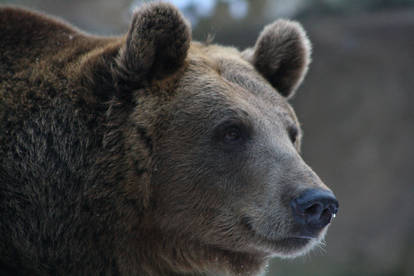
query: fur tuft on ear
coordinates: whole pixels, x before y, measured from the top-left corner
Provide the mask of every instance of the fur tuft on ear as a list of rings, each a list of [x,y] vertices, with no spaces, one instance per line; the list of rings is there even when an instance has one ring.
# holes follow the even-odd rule
[[[182,66],[187,55],[191,39],[191,30],[189,25],[177,9],[173,6],[167,3],[154,3],[143,5],[134,12],[133,19],[124,44],[121,48],[116,63],[115,74],[119,86],[127,86],[137,88],[144,86],[153,79],[160,79],[173,73]]]
[[[273,23],[265,27],[258,39],[253,49],[248,49],[243,52],[243,57],[254,65],[257,70],[278,90],[280,94],[286,97],[291,97],[302,81],[307,72],[308,66],[310,62],[311,45],[302,26],[298,23],[286,20],[278,20]]]

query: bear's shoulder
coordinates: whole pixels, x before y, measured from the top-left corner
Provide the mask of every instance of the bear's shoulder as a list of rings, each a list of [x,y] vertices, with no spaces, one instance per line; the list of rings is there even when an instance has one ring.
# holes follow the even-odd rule
[[[74,27],[62,21],[49,16],[46,16],[38,12],[32,11],[17,7],[11,6],[0,7],[0,35],[1,37],[0,46],[2,50],[12,49],[35,48],[50,47],[53,43],[57,46],[65,36],[69,40],[76,36],[82,33]]]
[[[50,58],[64,63],[71,62],[65,58],[78,56],[105,45],[113,39],[91,35],[81,31],[75,27],[61,20],[39,12],[13,6],[4,6],[0,8],[0,45],[1,59],[6,66],[15,65],[23,67],[36,62],[36,58],[46,61]]]
[[[0,6],[0,80],[0,101],[9,106],[13,105],[28,106],[28,93],[44,101],[37,101],[36,106],[47,103],[52,104],[49,98],[60,97],[60,95],[67,95],[72,98],[77,98],[80,93],[84,99],[93,92],[78,92],[82,87],[81,78],[88,79],[92,73],[88,66],[83,66],[95,61],[94,56],[98,56],[109,48],[108,55],[115,55],[115,46],[119,44],[120,38],[116,37],[103,37],[91,35],[81,31],[66,22],[41,13],[13,6]]]

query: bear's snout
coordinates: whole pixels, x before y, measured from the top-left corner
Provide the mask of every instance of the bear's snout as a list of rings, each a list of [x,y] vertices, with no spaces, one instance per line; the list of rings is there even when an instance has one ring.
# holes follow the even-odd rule
[[[338,210],[339,205],[337,199],[331,191],[324,189],[307,189],[291,201],[291,205],[295,222],[298,224],[300,231],[302,235],[309,235],[313,236],[318,234],[331,220],[334,217]]]

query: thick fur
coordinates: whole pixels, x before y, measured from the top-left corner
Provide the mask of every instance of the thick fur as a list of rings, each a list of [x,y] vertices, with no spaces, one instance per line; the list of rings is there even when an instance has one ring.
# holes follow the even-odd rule
[[[86,34],[58,20],[19,8],[2,7],[0,13],[0,275],[256,275],[262,272],[270,257],[299,255],[307,251],[324,236],[325,230],[313,239],[300,241],[290,238],[296,234],[288,201],[308,187],[326,187],[299,156],[300,130],[296,116],[284,97],[291,95],[303,78],[309,61],[309,44],[301,28],[295,23],[279,21],[265,28],[251,54],[242,54],[233,48],[191,42],[190,28],[177,10],[169,4],[147,4],[135,11],[129,33],[122,37],[97,37]],[[236,146],[223,142],[220,130],[224,120],[243,125],[246,129],[245,143]],[[297,128],[297,139],[291,139],[288,129]]]

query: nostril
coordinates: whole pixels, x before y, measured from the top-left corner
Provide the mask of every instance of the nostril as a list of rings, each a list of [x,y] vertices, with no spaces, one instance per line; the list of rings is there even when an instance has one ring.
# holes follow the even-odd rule
[[[313,216],[318,215],[322,212],[322,208],[323,208],[321,204],[317,203],[314,204],[304,210],[304,213],[309,216]]]
[[[304,210],[305,222],[310,225],[318,227],[318,226],[322,227],[329,223],[332,217],[332,213],[329,208],[325,208],[321,202],[317,202],[315,203],[314,203],[309,207]]]
[[[324,209],[320,216],[321,221],[328,223],[330,222],[333,216],[333,213],[330,208],[325,208],[327,209]]]

